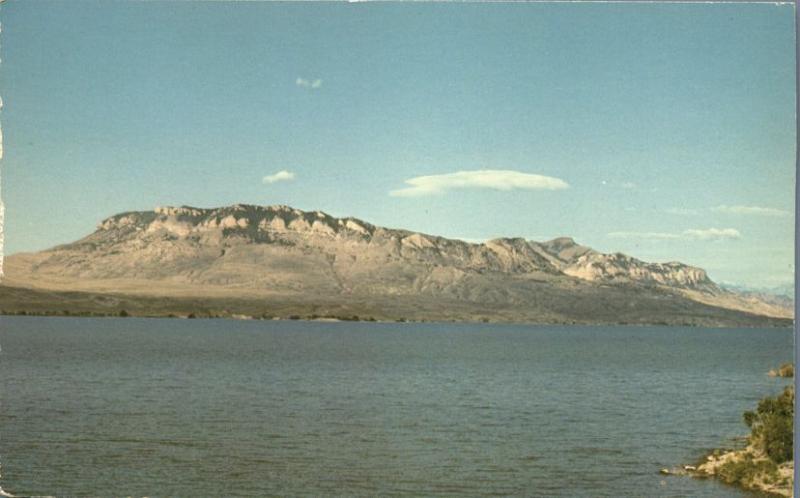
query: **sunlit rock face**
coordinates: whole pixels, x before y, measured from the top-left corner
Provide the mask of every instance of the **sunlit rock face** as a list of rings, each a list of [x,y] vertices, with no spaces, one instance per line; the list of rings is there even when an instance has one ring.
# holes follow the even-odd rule
[[[610,254],[590,253],[579,257],[571,264],[564,268],[564,274],[591,281],[632,281],[691,288],[714,286],[704,270],[674,262],[666,263],[647,263],[620,253]]]
[[[226,282],[238,283],[275,280],[275,274],[294,274],[303,282],[334,278],[338,287],[384,289],[394,292],[452,288],[464,280],[483,274],[507,275],[554,280],[569,279],[616,284],[639,284],[714,292],[719,291],[703,270],[679,263],[647,263],[622,254],[603,254],[578,244],[571,238],[563,237],[544,242],[529,241],[521,238],[500,238],[476,244],[403,230],[378,227],[354,218],[337,218],[320,211],[307,212],[284,205],[260,206],[239,204],[211,209],[191,207],[159,207],[151,211],[122,213],[101,221],[96,232],[81,240],[58,248],[42,269],[67,257],[71,264],[65,271],[78,271],[84,276],[120,275],[174,278],[158,266],[167,260],[181,267],[180,279],[203,284],[205,275],[227,271]],[[245,253],[249,254],[246,274],[237,262]],[[298,267],[312,273],[296,275]]]
[[[263,206],[239,204],[214,209],[163,206],[153,210],[121,213],[101,221],[94,232],[77,241],[37,253],[13,255],[5,260],[6,281],[24,287],[70,290],[98,290],[141,295],[225,295],[227,299],[296,299],[307,303],[381,310],[401,305],[404,317],[415,317],[420,304],[435,310],[429,316],[441,318],[456,316],[471,318],[478,308],[503,320],[540,320],[563,323],[602,321],[652,322],[673,320],[674,310],[689,310],[687,317],[698,316],[697,303],[773,316],[791,316],[791,311],[764,306],[763,300],[746,299],[716,286],[701,269],[678,263],[647,263],[623,254],[602,254],[567,237],[540,242],[516,238],[498,238],[479,244],[401,229],[379,227],[353,217],[335,217],[321,211],[304,211],[283,205]]]

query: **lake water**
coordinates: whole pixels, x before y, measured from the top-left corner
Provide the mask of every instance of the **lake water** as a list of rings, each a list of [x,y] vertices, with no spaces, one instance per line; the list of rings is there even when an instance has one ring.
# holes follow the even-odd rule
[[[17,495],[186,496],[322,496],[339,495],[616,497],[623,496],[752,496],[710,480],[658,475],[659,469],[692,462],[711,448],[733,444],[733,438],[747,434],[741,415],[765,395],[778,393],[787,381],[766,376],[768,370],[792,359],[793,337],[791,329],[716,329],[647,327],[564,327],[469,324],[391,324],[202,320],[0,317],[0,486]]]

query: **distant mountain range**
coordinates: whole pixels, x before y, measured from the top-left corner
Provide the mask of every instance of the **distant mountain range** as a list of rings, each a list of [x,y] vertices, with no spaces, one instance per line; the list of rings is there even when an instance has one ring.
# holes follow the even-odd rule
[[[742,285],[723,282],[720,283],[720,287],[739,293],[751,293],[767,295],[777,297],[783,297],[793,299],[795,295],[795,289],[793,284],[785,284],[777,286],[767,287],[763,286],[759,287]]]
[[[794,306],[795,292],[794,286],[790,284],[773,287],[751,287],[724,283],[719,286],[726,290],[736,294],[743,298],[766,303],[785,309],[793,309]]]
[[[6,312],[108,314],[226,316],[408,320],[513,321],[539,323],[609,323],[719,325],[787,325],[793,311],[788,303],[723,288],[711,281],[704,270],[676,262],[651,264],[620,253],[604,254],[564,237],[541,243],[517,238],[500,238],[477,244],[404,230],[379,227],[355,218],[336,218],[320,211],[306,212],[286,206],[235,205],[221,208],[163,207],[150,211],[120,213],[101,222],[93,233],[77,241],[40,252],[16,254],[5,258],[5,277],[0,288],[0,308]]]

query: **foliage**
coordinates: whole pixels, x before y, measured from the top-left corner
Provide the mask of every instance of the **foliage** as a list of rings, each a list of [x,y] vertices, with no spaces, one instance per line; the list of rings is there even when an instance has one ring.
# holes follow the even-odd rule
[[[760,449],[774,462],[778,464],[792,459],[793,445],[793,422],[795,393],[793,387],[789,386],[778,396],[765,398],[760,401],[756,411],[748,411],[744,413],[744,421],[752,430],[751,442]]]
[[[793,377],[794,375],[794,368],[793,364],[789,363],[788,363],[781,365],[781,366],[778,371],[778,375],[781,377]]]
[[[780,366],[777,370],[773,369],[768,372],[771,377],[778,377],[789,378],[794,377],[794,365],[791,363],[785,363]]]
[[[728,461],[719,468],[718,473],[719,477],[724,481],[731,484],[739,484],[749,488],[753,481],[760,477],[764,477],[770,481],[778,479],[778,468],[775,462],[768,460],[754,460],[753,455],[746,453],[743,458]]]

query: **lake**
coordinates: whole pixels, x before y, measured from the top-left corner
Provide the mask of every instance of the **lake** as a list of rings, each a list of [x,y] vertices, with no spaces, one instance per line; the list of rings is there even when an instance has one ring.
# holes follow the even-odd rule
[[[711,497],[753,496],[711,480],[659,475],[659,469],[693,462],[710,449],[731,445],[748,431],[741,416],[764,396],[778,393],[789,381],[767,377],[768,370],[793,359],[792,329],[711,329],[668,327],[587,327],[474,324],[405,324],[211,320],[0,317],[0,456],[3,490],[19,495],[184,496],[562,496],[566,497],[673,496]]]

